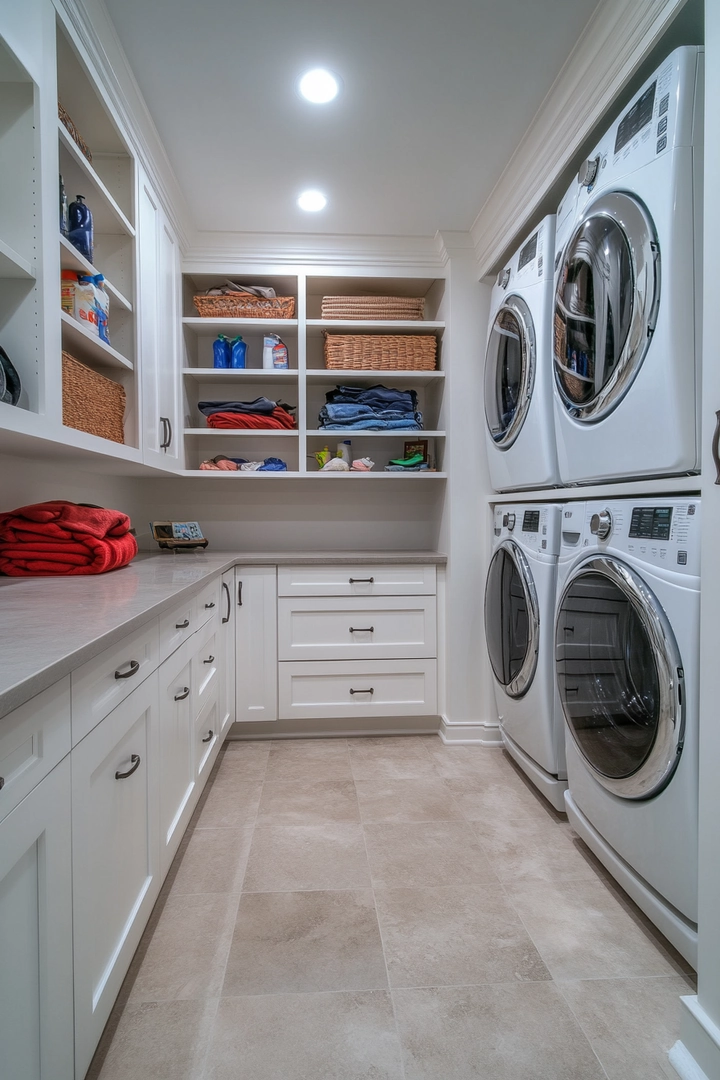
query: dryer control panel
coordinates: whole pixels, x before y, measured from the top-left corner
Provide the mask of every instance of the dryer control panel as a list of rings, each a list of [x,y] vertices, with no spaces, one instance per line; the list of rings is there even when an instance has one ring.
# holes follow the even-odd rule
[[[700,498],[685,497],[678,499],[630,499],[603,501],[592,500],[586,504],[582,548],[593,548],[627,554],[641,561],[683,574],[700,575]],[[604,520],[609,513],[611,524],[610,532],[602,538],[593,526],[599,517]]]
[[[503,540],[511,538],[526,551],[546,555],[558,555],[560,540],[560,506],[556,504],[497,504],[494,513],[494,537],[495,545]]]

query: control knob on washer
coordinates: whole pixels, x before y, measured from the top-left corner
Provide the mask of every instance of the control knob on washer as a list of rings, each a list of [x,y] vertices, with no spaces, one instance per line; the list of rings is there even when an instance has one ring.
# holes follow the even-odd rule
[[[609,510],[606,509],[597,514],[593,514],[591,518],[590,527],[591,533],[598,536],[599,540],[605,540],[610,534],[612,530],[612,516]]]
[[[600,157],[599,155],[594,158],[586,160],[581,166],[577,178],[580,185],[588,188],[593,184],[597,177],[600,164]]]

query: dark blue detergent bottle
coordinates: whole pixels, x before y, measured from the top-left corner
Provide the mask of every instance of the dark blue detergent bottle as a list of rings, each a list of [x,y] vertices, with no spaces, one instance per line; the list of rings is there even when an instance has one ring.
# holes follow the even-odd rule
[[[234,369],[244,369],[246,366],[246,357],[247,345],[243,340],[241,336],[237,336],[230,341],[231,355],[230,367]]]
[[[77,195],[75,200],[69,206],[69,225],[68,240],[91,264],[93,261],[93,221],[92,214],[82,195]]]

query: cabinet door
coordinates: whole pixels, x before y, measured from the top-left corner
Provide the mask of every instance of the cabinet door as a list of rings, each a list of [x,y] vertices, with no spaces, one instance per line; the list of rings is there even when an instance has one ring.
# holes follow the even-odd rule
[[[160,847],[160,870],[164,878],[179,844],[194,804],[195,775],[193,755],[195,715],[193,711],[192,668],[193,639],[189,639],[159,668],[159,694],[160,700],[158,773],[159,779]]]
[[[67,755],[0,824],[0,1064],[0,1075],[11,1080],[73,1080],[73,1047],[72,962],[70,759]]]
[[[237,687],[236,694],[236,720],[240,722],[255,721],[275,721],[277,717],[277,614],[276,567],[237,567],[235,572],[236,656]]]
[[[179,392],[180,378],[179,341],[179,255],[176,239],[154,191],[141,171],[138,210],[140,329],[140,361],[141,365],[143,453],[145,462],[168,469],[182,468],[182,439]]]
[[[156,770],[158,757],[158,675],[156,671],[72,750],[73,924],[75,976],[75,1036],[76,1078],[83,1079],[156,897],[160,885]]]
[[[235,570],[229,570],[222,577],[221,618],[220,629],[219,712],[220,736],[224,739],[228,726],[235,720],[235,686],[236,672],[235,649],[235,622],[233,604]]]

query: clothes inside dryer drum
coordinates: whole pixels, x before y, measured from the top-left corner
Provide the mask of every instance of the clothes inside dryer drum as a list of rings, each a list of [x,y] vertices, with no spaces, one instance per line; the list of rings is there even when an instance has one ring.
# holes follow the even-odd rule
[[[495,677],[510,695],[516,697],[526,692],[534,675],[537,658],[536,647],[537,635],[532,621],[538,619],[531,600],[531,586],[512,551],[503,546],[495,552],[489,568],[485,596],[485,623],[488,654]]]
[[[602,574],[591,572],[580,574],[565,593],[556,624],[556,651],[559,694],[568,725],[579,749],[591,766],[604,776],[618,779],[631,776],[640,770],[652,751],[658,731],[660,694],[657,669],[650,637],[636,609],[619,587]]]
[[[533,388],[535,342],[532,316],[524,300],[514,294],[507,298],[495,317],[487,346],[485,365],[485,412],[489,433],[499,449],[507,449],[517,438],[526,417]]]

